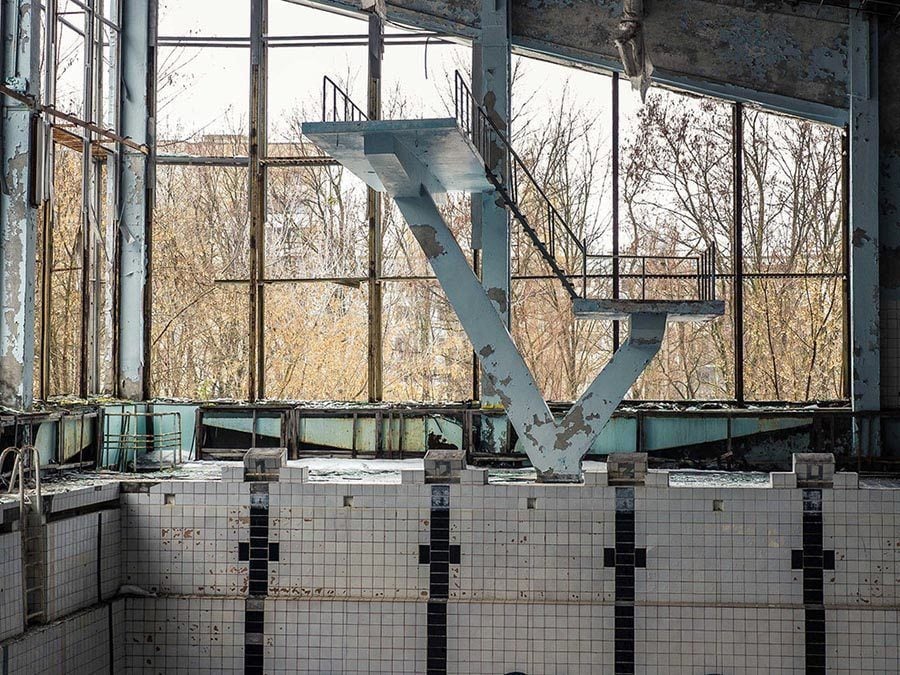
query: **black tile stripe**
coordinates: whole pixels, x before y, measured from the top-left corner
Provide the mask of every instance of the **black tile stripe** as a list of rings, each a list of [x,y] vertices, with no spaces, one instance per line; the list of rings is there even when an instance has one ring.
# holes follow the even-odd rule
[[[102,512],[98,512],[97,517],[97,549],[96,572],[97,603],[102,602],[102,556],[103,552],[102,545]]]
[[[450,486],[441,484],[432,485],[430,519],[430,544],[426,551],[420,548],[420,561],[426,558],[429,565],[429,600],[427,604],[427,656],[426,671],[427,675],[447,675],[447,603],[449,596],[449,569],[451,557],[450,534]],[[458,549],[454,556],[458,557]]]
[[[615,572],[614,641],[614,671],[616,675],[634,675],[635,668],[635,568],[646,566],[646,550],[636,548],[634,487],[617,487],[615,495],[616,504],[615,513],[615,547],[604,549],[604,566],[613,567]]]
[[[800,551],[792,551],[792,567],[803,569],[803,599],[805,611],[805,650],[807,675],[826,675],[826,628],[824,602],[824,570],[834,568],[834,551],[824,551],[823,515],[822,502],[824,492],[820,489],[803,489],[802,543],[804,548]]]
[[[265,598],[268,594],[268,568],[270,560],[277,560],[279,552],[277,547],[269,544],[269,502],[268,485],[264,483],[255,483],[251,487],[249,542],[239,542],[239,561],[249,563],[248,597],[245,601],[244,634],[245,636],[244,671],[246,675],[262,675],[264,671],[264,634],[265,630],[264,613]]]
[[[111,601],[108,605],[107,619],[108,639],[109,661],[109,675],[115,675],[114,660],[115,662],[114,633],[113,604]]]

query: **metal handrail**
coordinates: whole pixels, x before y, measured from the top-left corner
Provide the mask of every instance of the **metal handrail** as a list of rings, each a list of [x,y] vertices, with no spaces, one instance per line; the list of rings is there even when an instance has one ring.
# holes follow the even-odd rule
[[[4,449],[0,455],[0,469],[8,454],[13,454],[15,458],[11,472],[8,494],[12,494],[18,479],[18,488],[20,508],[23,512],[26,503],[24,474],[25,464],[22,453],[31,453],[32,467],[35,483],[35,497],[33,502],[35,512],[40,514],[42,510],[40,466],[40,455],[38,449],[30,445],[21,448],[11,447]]]
[[[701,301],[716,300],[715,243],[706,250],[696,255],[691,256],[639,254],[586,254],[586,260],[609,260],[613,261],[626,260],[639,261],[641,268],[639,273],[624,273],[620,271],[618,265],[614,266],[617,277],[622,278],[640,279],[641,283],[641,299],[646,300],[646,283],[648,279],[675,278],[696,279],[697,299]],[[680,275],[647,273],[647,263],[655,261],[672,261],[689,263],[695,270],[693,274],[684,273]]]
[[[106,468],[112,465],[111,455],[118,454],[116,466],[119,471],[127,471],[130,461],[132,472],[138,472],[138,458],[140,450],[145,454],[151,450],[160,456],[159,466],[162,467],[162,455],[168,452],[172,453],[171,467],[174,468],[183,462],[182,447],[182,428],[181,413],[177,411],[153,412],[109,412],[105,411],[103,415],[103,441],[100,456],[99,467]],[[172,418],[174,431],[137,433],[137,428],[132,428],[132,422],[139,419],[158,420]],[[120,420],[119,433],[112,433],[109,422],[114,419]]]
[[[455,71],[454,112],[457,123],[482,157],[488,178],[507,203],[512,214],[529,230],[538,235],[521,210],[519,203],[519,178],[524,178],[542,203],[542,212],[546,215],[547,226],[540,247],[547,261],[573,298],[579,297],[568,275],[561,267],[556,257],[556,251],[560,235],[570,243],[581,256],[581,297],[587,297],[588,259],[641,260],[642,299],[646,299],[646,279],[653,276],[646,273],[647,260],[673,260],[693,262],[697,284],[697,296],[700,301],[716,299],[715,245],[696,256],[610,255],[589,254],[586,239],[580,239],[555,207],[548,196],[504,134],[474,96],[461,73]],[[504,151],[505,163],[498,167],[497,145]],[[614,276],[619,276],[616,265]]]
[[[348,93],[327,76],[324,75],[322,95],[322,122],[355,122],[368,120],[366,113],[352,101]],[[328,114],[328,108],[329,98],[331,103],[331,115]],[[339,117],[339,112],[342,108],[343,114]]]
[[[510,142],[473,95],[460,72],[456,70],[454,95],[455,117],[457,123],[473,144],[483,159],[488,177],[510,204],[513,214],[528,227],[532,227],[519,209],[519,192],[518,188],[520,176],[525,178],[542,203],[542,211],[546,214],[547,226],[545,240],[549,255],[556,264],[557,233],[558,225],[563,235],[582,257],[582,294],[586,293],[586,264],[587,250],[586,241],[579,238],[553,204],[548,196],[513,147]],[[495,158],[496,153],[493,146],[501,145],[505,153],[505,165],[500,168],[504,170],[498,176]],[[569,281],[561,276],[564,284],[573,296],[577,296]]]

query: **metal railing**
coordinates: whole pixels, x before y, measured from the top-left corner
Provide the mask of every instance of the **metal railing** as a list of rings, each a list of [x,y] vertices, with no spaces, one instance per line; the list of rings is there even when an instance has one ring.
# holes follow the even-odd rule
[[[0,469],[2,469],[6,457],[10,455],[14,458],[9,482],[8,493],[12,495],[18,486],[20,508],[24,510],[26,505],[32,505],[36,513],[40,514],[42,510],[40,465],[40,457],[39,452],[34,446],[28,445],[20,448],[16,447],[9,447],[0,452]],[[35,494],[32,500],[26,499],[25,473],[27,468],[31,470],[35,484]]]
[[[715,246],[696,256],[630,255],[594,255],[588,253],[587,240],[579,237],[553,203],[549,196],[492,118],[476,99],[461,72],[455,71],[454,114],[456,122],[482,159],[486,175],[515,219],[519,222],[545,261],[573,299],[586,298],[588,294],[589,260],[614,260],[613,277],[634,278],[635,274],[620,274],[619,263],[624,260],[640,261],[641,299],[647,299],[647,279],[673,277],[648,273],[646,263],[665,260],[691,264],[694,275],[684,275],[696,280],[698,300],[715,300]],[[323,79],[322,102],[322,121],[352,122],[369,120],[367,116],[351,99],[347,93],[327,75]],[[529,204],[530,219],[524,211],[524,201],[535,201],[534,208]],[[581,289],[575,287],[580,277]]]
[[[487,176],[513,215],[517,219],[572,298],[587,298],[589,260],[614,259],[614,276],[619,276],[619,261],[632,258],[641,262],[641,299],[646,299],[646,280],[656,277],[663,278],[672,275],[655,275],[647,272],[647,262],[666,260],[690,263],[696,274],[686,276],[696,278],[698,300],[715,300],[715,246],[696,256],[624,255],[594,255],[588,253],[587,240],[579,237],[553,204],[550,198],[512,146],[510,142],[473,95],[461,73],[455,72],[454,113],[457,123],[483,159]],[[529,191],[538,202],[536,213],[542,222],[537,225],[523,213],[520,196]],[[562,248],[565,253],[565,258],[570,261],[568,271],[565,263],[556,253]],[[580,294],[572,282],[572,277],[581,277]]]
[[[347,93],[329,77],[325,76],[323,80],[322,101],[322,122],[355,122],[368,120],[368,116],[360,107],[355,104]]]
[[[715,267],[716,247],[713,243],[705,252],[701,253],[698,259],[698,298],[701,300],[716,300],[716,272]]]
[[[520,223],[541,252],[545,260],[573,298],[582,297],[586,294],[587,245],[585,240],[579,238],[553,204],[548,196],[506,137],[475,98],[460,72],[456,70],[455,77],[454,105],[456,121],[483,159],[487,176],[513,215]],[[560,247],[567,248],[576,258],[574,274],[582,273],[583,283],[581,297],[575,288],[556,254]],[[543,220],[542,226],[532,223],[522,211],[520,200],[520,183],[524,183],[524,191],[531,190],[538,202],[537,212]],[[580,271],[576,263],[579,257],[581,261]]]
[[[640,284],[640,300],[658,300],[662,298],[648,298],[647,282],[654,280],[682,280],[691,282],[696,288],[696,299],[702,301],[716,300],[715,246],[711,245],[707,250],[695,255],[679,256],[675,255],[605,254],[588,254],[585,258],[589,261],[612,261],[612,278],[635,280]],[[650,268],[655,262],[671,267],[686,267],[691,271],[679,272],[675,271],[655,272]],[[586,267],[582,283],[586,287],[588,279]],[[630,269],[623,271],[623,263],[630,263]]]
[[[114,468],[120,471],[128,471],[130,463],[131,471],[136,473],[142,468],[151,469],[162,468],[164,464],[164,456],[170,456],[169,465],[174,468],[183,461],[182,454],[181,412],[129,412],[117,413],[105,411],[103,415],[103,443],[99,468]],[[161,427],[170,429],[160,432],[156,430]]]

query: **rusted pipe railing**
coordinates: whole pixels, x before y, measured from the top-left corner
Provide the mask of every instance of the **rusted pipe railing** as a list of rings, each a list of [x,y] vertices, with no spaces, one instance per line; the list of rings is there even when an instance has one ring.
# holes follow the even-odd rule
[[[38,449],[31,445],[20,448],[12,447],[5,448],[0,455],[0,469],[8,455],[14,455],[14,459],[8,491],[11,495],[18,481],[18,487],[20,507],[23,511],[26,503],[25,486],[25,457],[31,456],[31,467],[35,482],[35,498],[33,502],[35,512],[40,514],[42,509],[40,463],[40,455]]]
[[[368,116],[360,107],[356,105],[347,93],[328,76],[324,76],[322,96],[322,122],[355,122],[368,120]],[[329,116],[328,103],[330,98],[331,104],[331,113]],[[339,117],[339,111],[342,107],[344,113]]]

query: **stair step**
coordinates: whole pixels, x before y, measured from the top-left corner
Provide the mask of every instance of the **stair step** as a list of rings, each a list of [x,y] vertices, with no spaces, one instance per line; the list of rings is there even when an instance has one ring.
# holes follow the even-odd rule
[[[501,181],[492,173],[492,172],[488,172],[488,179],[494,186],[512,215],[522,226],[523,230],[538,250],[542,257],[563,285],[565,289],[572,299],[580,298],[573,284],[543,241],[535,230]]]

